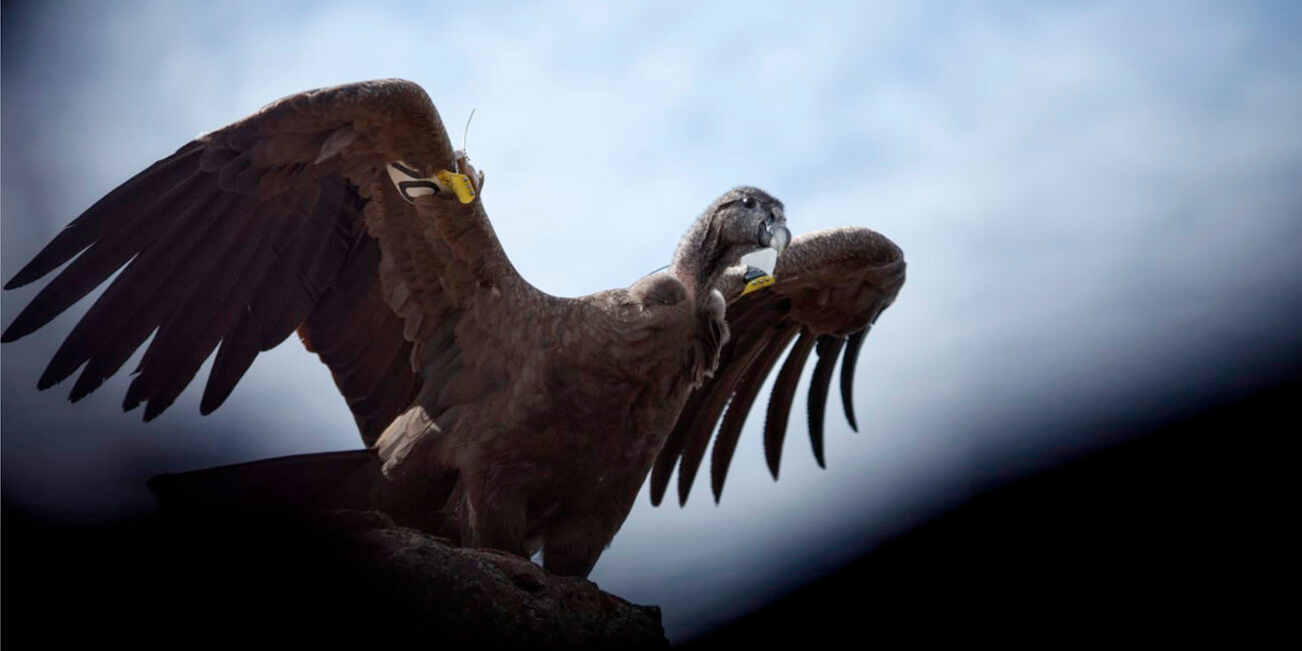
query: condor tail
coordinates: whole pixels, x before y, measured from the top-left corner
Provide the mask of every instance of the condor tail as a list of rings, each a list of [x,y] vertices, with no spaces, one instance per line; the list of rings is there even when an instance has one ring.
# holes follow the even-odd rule
[[[165,516],[185,518],[210,518],[216,516],[246,517],[264,514],[305,513],[346,509],[364,510],[369,508],[371,486],[381,477],[379,459],[373,450],[354,450],[289,456],[180,473],[162,474],[149,479],[147,485],[158,501],[160,510]]]

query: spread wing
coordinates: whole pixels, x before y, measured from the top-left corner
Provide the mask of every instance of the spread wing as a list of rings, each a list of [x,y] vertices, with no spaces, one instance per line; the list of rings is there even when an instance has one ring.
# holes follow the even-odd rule
[[[444,194],[405,199],[390,182],[386,166],[395,162],[422,175],[457,169],[455,155],[434,105],[419,86],[403,80],[380,80],[311,91],[284,98],[248,118],[194,140],[113,190],[69,225],[5,286],[26,285],[72,260],[10,324],[0,340],[13,341],[41,327],[121,269],[120,273],[69,334],[38,382],[45,389],[83,368],[70,393],[74,402],[99,386],[153,335],[123,403],[127,411],[143,403],[146,421],[165,410],[193,379],[204,360],[217,350],[201,403],[203,414],[218,408],[257,356],[295,332],[329,367],[368,445],[432,383],[476,382],[459,363],[420,373],[437,352],[472,360],[485,342],[474,324],[509,309],[509,301],[533,291],[508,262],[477,199],[467,206]]]
[[[654,505],[661,502],[674,466],[678,464],[678,491],[680,504],[684,504],[717,424],[711,461],[712,489],[718,501],[740,432],[760,389],[784,350],[796,341],[778,373],[768,404],[763,438],[769,469],[776,479],[791,406],[800,375],[812,351],[818,354],[808,398],[808,425],[815,458],[823,466],[823,424],[825,404],[836,360],[842,358],[840,385],[846,417],[853,428],[857,429],[852,404],[852,385],[857,355],[870,326],[894,299],[904,281],[905,264],[901,250],[884,236],[865,228],[839,228],[798,236],[780,258],[774,273],[778,282],[766,291],[753,292],[731,302],[726,313],[731,334],[714,375],[691,395],[656,461],[651,477],[651,495]]]

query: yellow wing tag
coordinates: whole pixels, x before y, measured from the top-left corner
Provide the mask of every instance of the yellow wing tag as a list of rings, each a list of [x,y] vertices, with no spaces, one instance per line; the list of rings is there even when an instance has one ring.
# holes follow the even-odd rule
[[[771,275],[765,274],[748,281],[742,293],[743,296],[750,293],[770,286],[775,283],[775,278]]]
[[[444,170],[437,173],[438,180],[451,187],[458,199],[463,204],[468,204],[474,201],[476,195],[474,186],[466,175]]]

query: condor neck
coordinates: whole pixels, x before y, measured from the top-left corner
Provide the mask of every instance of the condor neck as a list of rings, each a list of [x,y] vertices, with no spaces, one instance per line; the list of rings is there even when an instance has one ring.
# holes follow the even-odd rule
[[[704,215],[697,219],[679,244],[670,266],[670,273],[682,283],[696,302],[701,302],[708,293],[710,277],[712,270],[708,268],[708,251],[712,247],[709,215]]]

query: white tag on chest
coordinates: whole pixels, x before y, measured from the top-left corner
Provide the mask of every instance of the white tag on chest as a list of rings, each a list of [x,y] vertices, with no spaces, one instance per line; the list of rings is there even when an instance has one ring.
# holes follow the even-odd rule
[[[778,255],[778,252],[772,248],[763,248],[742,256],[738,263],[759,269],[767,274],[772,275],[775,269]]]

